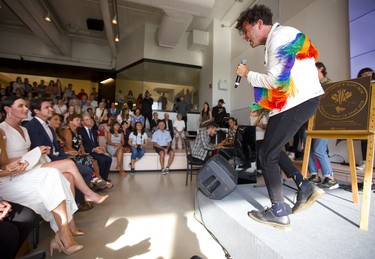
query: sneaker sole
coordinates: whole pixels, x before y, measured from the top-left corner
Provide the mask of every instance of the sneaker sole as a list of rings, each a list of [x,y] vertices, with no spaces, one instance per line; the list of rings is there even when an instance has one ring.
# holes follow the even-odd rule
[[[290,231],[291,229],[290,225],[285,225],[274,222],[263,221],[253,216],[250,212],[250,210],[247,214],[249,215],[247,216],[257,222],[274,227],[275,228],[286,231]]]
[[[299,213],[300,212],[311,207],[317,199],[318,199],[324,194],[325,194],[324,190],[320,189],[319,189],[310,195],[310,196],[307,200],[305,204],[301,205],[299,208],[294,211],[293,210],[293,214]]]
[[[329,187],[328,189],[331,190],[338,189],[339,188],[339,184],[338,183],[334,185]]]

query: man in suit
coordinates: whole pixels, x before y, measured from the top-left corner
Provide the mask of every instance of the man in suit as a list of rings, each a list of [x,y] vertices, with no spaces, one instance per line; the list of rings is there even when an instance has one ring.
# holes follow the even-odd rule
[[[158,120],[158,114],[159,113],[155,112],[153,114],[153,119],[151,120],[150,127],[151,133],[154,133],[158,128],[158,124],[160,120],[159,118]]]
[[[169,131],[172,139],[173,141],[174,135],[173,123],[172,120],[169,119],[169,115],[170,114],[166,113],[164,115],[164,120],[161,121],[164,121],[165,125],[165,130]]]
[[[68,156],[64,152],[57,142],[56,135],[55,131],[46,124],[47,120],[52,117],[53,111],[52,102],[48,99],[34,99],[30,104],[30,109],[34,117],[32,120],[25,125],[26,128],[30,137],[31,143],[30,149],[39,146],[49,146],[51,149],[49,156],[49,158],[53,161],[68,159]],[[89,167],[75,163],[75,168],[67,168],[67,170],[78,170],[87,185],[89,185],[91,181],[93,173],[93,170]],[[75,192],[75,199],[80,211],[88,210],[93,208],[92,204],[85,201],[84,196],[76,187]],[[66,160],[70,162],[72,160]],[[64,164],[68,165],[69,163]]]
[[[94,124],[94,120],[92,118],[89,114],[84,114],[82,118],[82,123],[83,127],[77,129],[78,133],[82,136],[82,140],[85,151],[89,153],[98,163],[101,177],[106,181],[108,181],[108,176],[110,168],[112,162],[112,158],[106,154],[106,151],[103,147],[99,146],[97,138],[98,138],[98,132],[92,128]]]

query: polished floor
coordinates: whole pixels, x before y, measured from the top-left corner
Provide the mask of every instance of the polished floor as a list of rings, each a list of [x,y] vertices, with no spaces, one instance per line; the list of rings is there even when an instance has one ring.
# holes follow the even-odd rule
[[[85,235],[75,239],[85,246],[83,250],[68,257],[71,258],[124,258],[167,259],[171,258],[182,259],[190,259],[194,254],[203,258],[216,259],[222,259],[226,258],[222,249],[209,234],[205,229],[194,217],[195,176],[192,183],[185,187],[185,171],[173,171],[168,175],[162,175],[158,172],[137,172],[134,176],[121,177],[116,173],[111,173],[110,177],[115,185],[113,189],[102,192],[109,193],[110,197],[104,204],[95,206],[92,210],[76,213],[75,218],[78,226],[85,231]],[[39,249],[44,249],[49,259],[49,242],[53,236],[48,224],[41,224]],[[347,165],[332,164],[337,179],[342,183],[349,182],[349,169]],[[66,258],[65,254],[54,251],[54,258]],[[258,183],[262,184],[263,178],[258,176]],[[302,161],[296,161],[298,167]]]
[[[121,178],[117,173],[111,173],[110,178],[115,185],[113,189],[103,191],[110,194],[109,199],[100,205],[96,205],[92,210],[76,213],[75,218],[77,224],[86,234],[82,237],[77,237],[76,241],[84,245],[84,249],[68,257],[71,258],[124,258],[167,259],[171,258],[182,259],[188,259],[195,255],[205,258],[225,259],[225,255],[221,248],[208,233],[205,229],[194,217],[194,208],[195,186],[194,181],[185,186],[185,171],[176,171],[166,175],[162,175],[158,172],[143,172]],[[40,242],[37,249],[43,249],[48,253],[47,258],[49,258],[49,242],[54,234],[47,223],[42,223],[40,233]],[[52,258],[64,258],[67,256],[55,250]]]

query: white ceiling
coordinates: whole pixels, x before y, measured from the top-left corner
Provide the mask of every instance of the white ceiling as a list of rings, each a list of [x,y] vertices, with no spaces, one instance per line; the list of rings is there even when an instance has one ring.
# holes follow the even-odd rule
[[[115,56],[117,47],[114,41],[118,27],[120,40],[147,23],[159,26],[157,38],[160,46],[174,47],[185,32],[195,29],[205,31],[214,19],[218,19],[225,25],[233,24],[239,12],[257,0],[0,0],[0,30],[16,33],[34,34],[55,53],[69,57],[71,43],[76,41],[95,44],[108,45],[111,49],[113,57]],[[86,22],[88,18],[104,20],[104,31],[88,30]],[[119,26],[112,25],[111,21],[117,8]],[[49,23],[43,19],[49,13],[53,21]]]

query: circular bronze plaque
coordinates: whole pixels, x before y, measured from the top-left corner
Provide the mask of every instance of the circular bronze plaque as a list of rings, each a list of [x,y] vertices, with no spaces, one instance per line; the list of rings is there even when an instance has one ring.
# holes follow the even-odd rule
[[[343,120],[348,119],[356,115],[363,110],[368,102],[369,95],[365,87],[358,83],[353,81],[344,81],[332,85],[325,89],[325,94],[321,97],[321,101],[319,109],[320,113],[325,117],[331,120]]]

